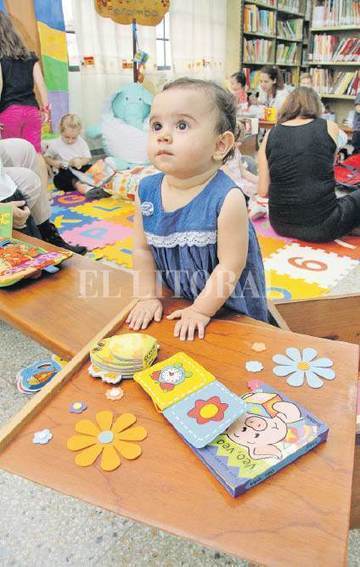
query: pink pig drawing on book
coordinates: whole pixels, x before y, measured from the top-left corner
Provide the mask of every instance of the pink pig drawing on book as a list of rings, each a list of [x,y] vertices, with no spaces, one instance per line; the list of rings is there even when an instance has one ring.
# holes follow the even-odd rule
[[[293,423],[301,419],[301,413],[297,406],[291,402],[277,401],[272,406],[273,417],[267,417],[253,413],[247,413],[233,423],[227,430],[227,434],[230,439],[237,444],[247,448],[250,456],[253,459],[275,458],[280,460],[282,457],[282,452],[275,444],[285,439],[288,431],[288,424]]]

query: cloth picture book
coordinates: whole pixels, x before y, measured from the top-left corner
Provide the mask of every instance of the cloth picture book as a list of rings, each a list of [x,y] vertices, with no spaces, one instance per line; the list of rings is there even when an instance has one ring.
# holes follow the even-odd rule
[[[195,447],[204,447],[213,440],[243,414],[246,409],[246,404],[236,395],[229,390],[201,365],[184,353],[181,352],[143,371],[134,374],[134,379],[148,394],[156,407],[162,411],[164,416],[188,443]]]
[[[0,287],[4,287],[12,285],[22,279],[33,275],[37,272],[52,266],[56,266],[72,255],[72,252],[65,250],[51,252],[16,239],[9,239],[0,241]]]
[[[116,172],[103,160],[99,160],[93,164],[86,172],[82,172],[72,167],[69,167],[70,171],[80,180],[80,182],[88,185],[93,188],[102,188],[111,181]]]
[[[100,377],[105,383],[116,384],[123,379],[132,379],[134,372],[142,370],[148,367],[153,363],[157,356],[159,346],[156,339],[149,335],[142,333],[127,333],[120,335],[116,335],[103,339],[97,343],[91,348],[90,353],[91,365],[89,369],[89,374],[94,377]]]
[[[276,389],[259,381],[253,381],[248,383],[252,392],[243,394],[242,399],[246,405],[246,412],[226,430],[204,448],[198,449],[188,443],[191,448],[233,497],[238,496],[277,472],[327,439],[328,426],[296,402],[292,401]]]

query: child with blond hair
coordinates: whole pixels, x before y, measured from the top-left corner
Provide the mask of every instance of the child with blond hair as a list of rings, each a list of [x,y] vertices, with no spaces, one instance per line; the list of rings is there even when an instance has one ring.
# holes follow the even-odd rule
[[[67,192],[76,190],[80,193],[92,198],[96,197],[99,189],[92,189],[87,185],[82,183],[70,168],[72,168],[84,173],[90,168],[91,153],[87,143],[80,135],[82,127],[80,119],[76,114],[65,114],[60,121],[60,137],[50,141],[44,155],[46,161],[53,169],[55,174],[53,180],[55,187],[59,189]]]

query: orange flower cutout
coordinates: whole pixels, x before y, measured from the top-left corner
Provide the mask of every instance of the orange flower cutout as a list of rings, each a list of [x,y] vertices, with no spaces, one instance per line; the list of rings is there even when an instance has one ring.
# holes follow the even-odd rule
[[[206,400],[197,400],[193,409],[192,409],[186,414],[190,417],[194,418],[199,425],[205,424],[211,421],[220,421],[224,418],[224,414],[227,408],[228,408],[228,404],[222,402],[218,396],[214,396]]]
[[[67,448],[73,451],[79,451],[75,459],[75,463],[80,466],[91,466],[102,453],[100,467],[106,471],[112,471],[121,465],[119,454],[125,458],[130,460],[135,459],[140,456],[142,451],[140,446],[132,441],[143,441],[147,436],[147,432],[143,426],[130,427],[135,423],[137,419],[133,414],[127,413],[120,415],[113,424],[113,413],[109,411],[101,411],[96,414],[96,424],[87,418],[76,423],[75,430],[81,435],[75,435],[68,439]]]

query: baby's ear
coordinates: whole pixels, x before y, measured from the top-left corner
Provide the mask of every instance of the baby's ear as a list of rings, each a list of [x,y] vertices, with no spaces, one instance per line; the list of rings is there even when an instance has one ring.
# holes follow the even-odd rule
[[[235,138],[233,132],[227,131],[218,136],[216,143],[216,149],[214,153],[213,158],[217,161],[222,161],[229,152],[233,147],[235,143]]]

